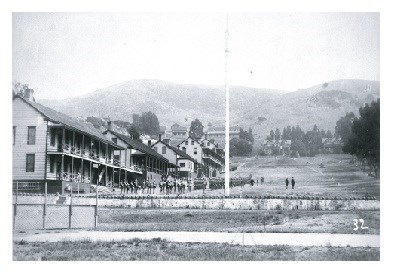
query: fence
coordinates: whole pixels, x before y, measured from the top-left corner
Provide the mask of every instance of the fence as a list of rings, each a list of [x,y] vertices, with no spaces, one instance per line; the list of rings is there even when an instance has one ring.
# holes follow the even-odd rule
[[[97,200],[98,196],[98,192],[96,192],[96,205],[89,205],[73,204],[73,191],[71,186],[70,194],[65,196],[60,196],[48,195],[48,189],[47,182],[43,183],[38,183],[29,184],[16,182],[14,186],[13,207],[13,229],[16,230],[53,229],[62,229],[67,228],[71,229],[80,228],[97,228],[98,205]],[[18,199],[20,195],[19,193],[25,191],[40,190],[41,188],[40,184],[44,184],[44,202],[40,203],[20,203]]]

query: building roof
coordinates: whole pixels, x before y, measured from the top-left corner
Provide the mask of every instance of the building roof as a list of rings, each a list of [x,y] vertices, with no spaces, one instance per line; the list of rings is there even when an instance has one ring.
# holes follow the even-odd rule
[[[122,140],[130,146],[137,150],[142,152],[148,155],[161,159],[168,161],[167,159],[160,154],[158,153],[149,146],[145,145],[145,144],[138,140],[134,140],[127,136],[116,132],[112,130],[107,130],[103,133],[110,132],[116,136],[120,139]]]
[[[183,151],[173,146],[172,146],[161,140],[158,141],[152,145],[151,145],[152,147],[158,143],[162,143],[163,144],[171,150],[172,150],[178,155],[182,158],[192,160],[190,161],[196,162],[196,160],[191,157]]]
[[[180,125],[176,123],[172,125],[171,128],[172,131],[187,131],[187,127],[180,126]]]
[[[196,142],[198,143],[196,144],[202,145],[198,140],[193,138],[190,136],[186,137],[188,138],[183,138],[182,141],[177,144],[177,146],[179,146],[185,141],[189,140],[190,139]]]
[[[62,124],[72,129],[93,137],[101,141],[109,144],[113,146],[118,148],[122,148],[122,147],[114,143],[110,140],[97,129],[93,125],[86,123],[80,121],[74,118],[68,116],[60,112],[58,112],[48,107],[42,105],[38,103],[30,101],[20,96],[15,96],[14,99],[19,98],[37,111],[49,120],[53,122]]]

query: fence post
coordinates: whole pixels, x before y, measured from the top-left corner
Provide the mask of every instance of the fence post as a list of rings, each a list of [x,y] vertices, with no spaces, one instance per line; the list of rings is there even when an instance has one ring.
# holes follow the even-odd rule
[[[95,213],[95,228],[97,228],[98,222],[98,183],[99,183],[97,179],[96,192],[96,198]]]
[[[69,213],[69,227],[71,230],[72,226],[72,182],[70,185],[70,198]]]
[[[44,207],[43,222],[43,229],[46,229],[46,224],[47,208],[47,182],[43,183],[45,184],[44,188],[45,190],[44,203]]]
[[[15,230],[16,219],[17,213],[18,196],[18,180],[16,183],[16,195],[14,207],[13,225],[13,230]]]

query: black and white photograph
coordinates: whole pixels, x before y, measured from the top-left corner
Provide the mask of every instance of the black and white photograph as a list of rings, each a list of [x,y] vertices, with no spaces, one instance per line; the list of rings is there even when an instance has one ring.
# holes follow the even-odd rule
[[[12,227],[11,261],[141,261],[245,262],[250,261],[381,261],[382,207],[380,133],[380,84],[381,12],[376,9],[360,11],[243,11],[223,9],[219,11],[89,11],[12,11],[10,37],[12,41],[12,79],[8,79],[11,124],[6,130],[12,139],[7,148],[11,153],[9,163],[11,180],[2,190],[10,196],[8,224]]]

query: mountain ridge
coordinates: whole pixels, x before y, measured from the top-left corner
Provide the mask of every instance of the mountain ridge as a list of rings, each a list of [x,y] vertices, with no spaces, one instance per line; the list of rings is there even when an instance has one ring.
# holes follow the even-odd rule
[[[294,126],[299,125],[305,130],[310,129],[315,123],[321,129],[334,131],[336,121],[347,112],[354,112],[357,116],[359,107],[376,99],[380,96],[380,82],[376,81],[356,79],[338,79],[291,92],[274,89],[268,89],[252,87],[230,86],[230,124],[246,128],[252,127],[256,142],[255,146],[260,146],[271,129],[279,128],[281,130],[288,125]],[[171,126],[174,122],[184,126],[189,126],[191,121],[198,117],[206,125],[210,122],[214,125],[225,125],[225,87],[213,85],[181,84],[155,79],[135,79],[112,85],[81,96],[57,100],[38,100],[42,104],[74,117],[86,117],[90,116],[107,117],[116,120],[132,121],[132,114],[151,111],[157,115],[161,125]]]

